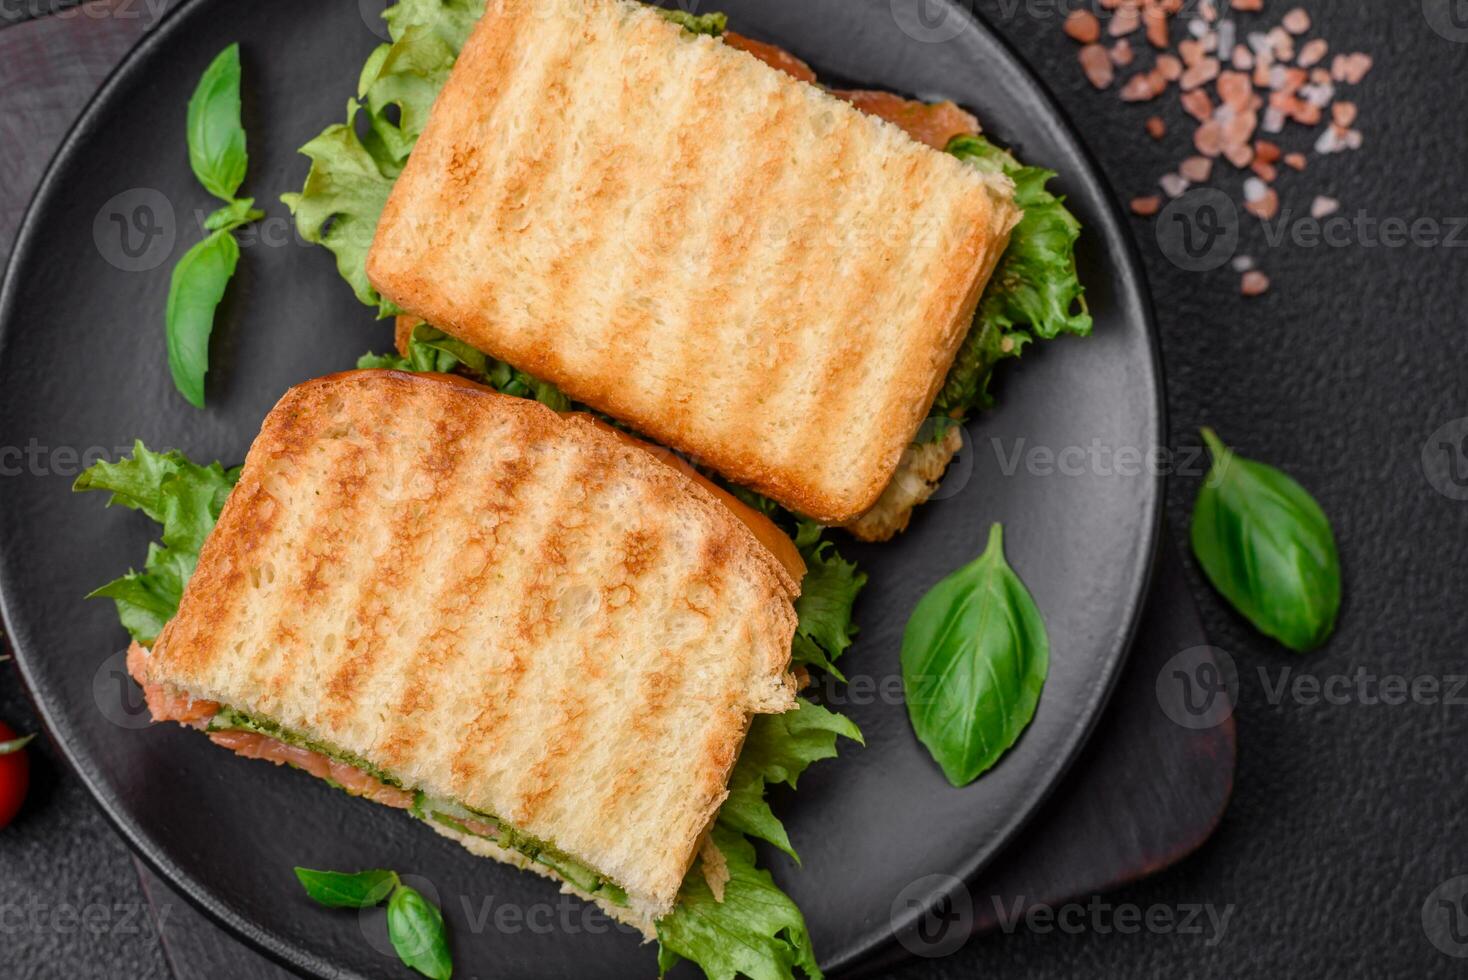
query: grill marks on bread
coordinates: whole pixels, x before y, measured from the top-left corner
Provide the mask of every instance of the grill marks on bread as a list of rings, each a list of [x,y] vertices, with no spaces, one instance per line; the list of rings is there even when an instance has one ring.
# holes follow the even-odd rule
[[[147,661],[148,680],[264,718],[377,764],[404,784],[502,817],[626,887],[640,915],[670,908],[699,836],[714,815],[752,713],[793,707],[794,683],[787,670],[797,588],[788,573],[714,496],[668,465],[578,417],[561,418],[542,406],[445,378],[370,371],[333,376],[292,389],[267,419],[180,607]]]
[[[380,291],[412,314],[559,387],[573,398],[625,421],[802,513],[830,522],[851,519],[874,503],[929,408],[978,301],[978,293],[1017,218],[1010,184],[910,139],[903,131],[716,39],[694,36],[625,0],[587,0],[573,6],[502,0],[476,26],[384,211],[368,261],[368,275]]]

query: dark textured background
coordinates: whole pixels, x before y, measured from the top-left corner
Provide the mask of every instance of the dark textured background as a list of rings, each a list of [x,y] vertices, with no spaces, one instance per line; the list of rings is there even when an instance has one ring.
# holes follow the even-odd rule
[[[1433,888],[1468,869],[1462,811],[1468,800],[1468,705],[1271,702],[1260,669],[1274,682],[1285,668],[1319,679],[1358,672],[1444,678],[1468,673],[1468,505],[1435,492],[1420,466],[1423,447],[1440,424],[1468,415],[1468,343],[1462,311],[1468,288],[1468,251],[1444,247],[1267,247],[1256,222],[1246,218],[1243,251],[1258,257],[1275,282],[1271,294],[1242,300],[1233,273],[1183,273],[1159,253],[1150,222],[1135,222],[1159,312],[1173,445],[1196,445],[1195,427],[1209,423],[1243,453],[1285,467],[1311,489],[1334,520],[1348,581],[1339,633],[1324,652],[1289,655],[1254,634],[1188,569],[1211,639],[1232,654],[1240,669],[1239,767],[1235,800],[1213,840],[1179,867],[1104,898],[1109,904],[1235,906],[1224,938],[1144,931],[1128,936],[1087,926],[1079,935],[1025,930],[977,938],[951,957],[904,967],[899,976],[954,977],[1001,971],[1008,978],[1090,976],[1432,977],[1462,975],[1465,963],[1438,952],[1424,934],[1420,910]],[[1284,204],[1303,211],[1315,193],[1327,193],[1376,219],[1468,216],[1462,160],[1468,144],[1468,45],[1451,43],[1430,30],[1418,0],[1370,3],[1306,3],[1335,50],[1368,50],[1378,64],[1354,97],[1362,109],[1363,151],[1312,162],[1310,173],[1281,179]],[[128,853],[44,744],[35,750],[36,788],[22,818],[0,838],[0,881],[6,902],[108,906],[113,927],[102,931],[19,928],[0,919],[8,976],[165,977],[169,968],[144,913],[119,926],[121,907],[143,902]],[[1074,116],[1122,201],[1153,189],[1155,178],[1184,154],[1187,129],[1175,105],[1161,111],[1174,130],[1160,147],[1140,134],[1150,111],[1089,90],[1074,66],[1074,46],[1060,34],[1052,3],[981,0],[977,9],[1021,50]],[[9,128],[0,113],[0,181],[32,182],[50,151]],[[42,54],[44,21],[0,29],[3,59]],[[0,673],[0,716],[23,729],[35,724],[12,669]],[[1199,477],[1184,474],[1170,483],[1171,526],[1184,528]],[[89,51],[76,70],[97,74],[122,52]],[[0,98],[46,104],[47,93],[10,86]],[[0,257],[8,251],[13,223],[6,221]],[[26,5],[5,5],[1,25]]]

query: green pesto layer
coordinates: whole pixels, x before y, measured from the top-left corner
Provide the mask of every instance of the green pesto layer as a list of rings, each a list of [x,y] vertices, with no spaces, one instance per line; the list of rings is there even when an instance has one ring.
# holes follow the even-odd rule
[[[524,833],[496,816],[446,800],[437,799],[413,788],[415,799],[410,812],[421,820],[437,823],[459,833],[487,840],[501,847],[516,851],[534,862],[554,871],[569,884],[584,892],[622,907],[628,906],[628,897],[624,889],[547,842]],[[314,752],[356,768],[382,783],[399,789],[410,790],[398,778],[356,754],[310,738],[266,720],[225,706],[209,722],[208,731],[246,731]],[[470,828],[469,823],[493,828],[492,834]]]

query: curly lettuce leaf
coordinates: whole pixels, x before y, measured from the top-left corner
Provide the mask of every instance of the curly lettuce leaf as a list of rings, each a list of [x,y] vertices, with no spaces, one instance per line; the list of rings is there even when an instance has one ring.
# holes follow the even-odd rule
[[[355,100],[349,100],[347,123],[332,125],[301,148],[301,152],[313,160],[303,191],[280,196],[295,218],[299,232],[305,240],[325,247],[334,254],[339,274],[350,285],[359,301],[378,310],[380,316],[391,316],[396,309],[371,286],[366,273],[366,259],[380,215],[394,182],[382,171],[355,131],[355,120],[361,105]]]
[[[781,783],[795,789],[799,777],[813,762],[836,757],[837,737],[845,737],[864,744],[860,730],[852,720],[800,697],[796,709],[779,715],[761,715],[756,717],[730,780],[730,794],[720,811],[719,821],[730,828],[767,841],[777,847],[799,863],[799,858],[782,823],[773,813],[766,798],[768,786]]]
[[[801,594],[795,602],[798,623],[793,645],[792,662],[821,668],[843,682],[845,678],[835,666],[835,662],[849,647],[856,632],[852,612],[857,595],[867,582],[867,575],[857,570],[856,563],[845,561],[835,550],[833,542],[822,540],[823,526],[810,521],[800,521],[794,540],[807,566],[807,573],[801,584]]]
[[[774,884],[769,874],[756,866],[755,848],[741,833],[716,823],[712,831],[712,842],[723,854],[730,872],[721,902],[715,898],[702,874],[696,869],[685,878],[673,913],[657,922],[660,976],[683,958],[696,962],[710,980],[730,980],[741,975],[756,980],[790,980],[797,969],[813,980],[822,978],[803,916],[794,902]]]
[[[407,355],[369,353],[358,359],[357,369],[385,368],[422,372],[459,373],[505,394],[537,400],[556,411],[569,411],[572,407],[571,400],[552,383],[542,381],[499,360],[491,357],[435,328],[421,322],[414,327],[409,343]]]
[[[996,364],[1005,358],[1018,356],[1032,339],[1052,339],[1064,333],[1086,336],[1093,327],[1076,269],[1074,249],[1080,234],[1079,220],[1045,186],[1056,174],[1046,169],[1021,165],[1012,155],[979,136],[955,136],[946,150],[985,172],[1006,174],[1015,184],[1015,201],[1025,212],[981,300],[973,328],[962,345],[933,409],[935,414],[961,419],[974,409],[989,407],[988,381]]]
[[[384,13],[392,40],[373,51],[359,76],[357,96],[348,102],[346,123],[332,125],[300,149],[313,162],[302,191],[280,197],[293,214],[303,238],[329,249],[336,257],[338,270],[361,302],[376,309],[382,318],[399,312],[372,287],[365,272],[367,254],[385,202],[474,23],[483,12],[484,0],[403,0]],[[365,113],[365,136],[358,136],[358,116]]]
[[[119,505],[141,511],[163,526],[162,541],[151,544],[142,573],[134,570],[94,591],[89,597],[112,597],[123,625],[137,642],[150,647],[165,623],[176,613],[185,585],[195,569],[201,549],[239,476],[239,468],[226,470],[218,463],[200,467],[176,451],[156,454],[137,441],[132,455],[115,462],[100,461],[82,473],[73,486],[74,491],[110,491],[108,506]]]

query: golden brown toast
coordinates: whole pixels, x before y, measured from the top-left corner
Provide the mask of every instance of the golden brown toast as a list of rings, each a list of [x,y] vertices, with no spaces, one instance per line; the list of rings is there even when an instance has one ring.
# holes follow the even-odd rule
[[[473,32],[383,213],[367,264],[372,284],[407,312],[538,377],[798,512],[833,524],[870,509],[888,483],[951,365],[983,289],[1018,217],[1009,182],[910,139],[902,130],[713,38],[691,35],[640,4],[614,0],[561,4],[495,0]]]
[[[794,706],[794,681],[788,671],[797,584],[745,526],[699,484],[591,422],[445,376],[362,370],[311,381],[289,391],[267,417],[181,603],[144,664],[145,682],[214,701],[366,760],[402,785],[494,816],[581,862],[629,892],[632,918],[645,924],[670,909],[699,837],[718,810],[753,713],[784,711]]]

